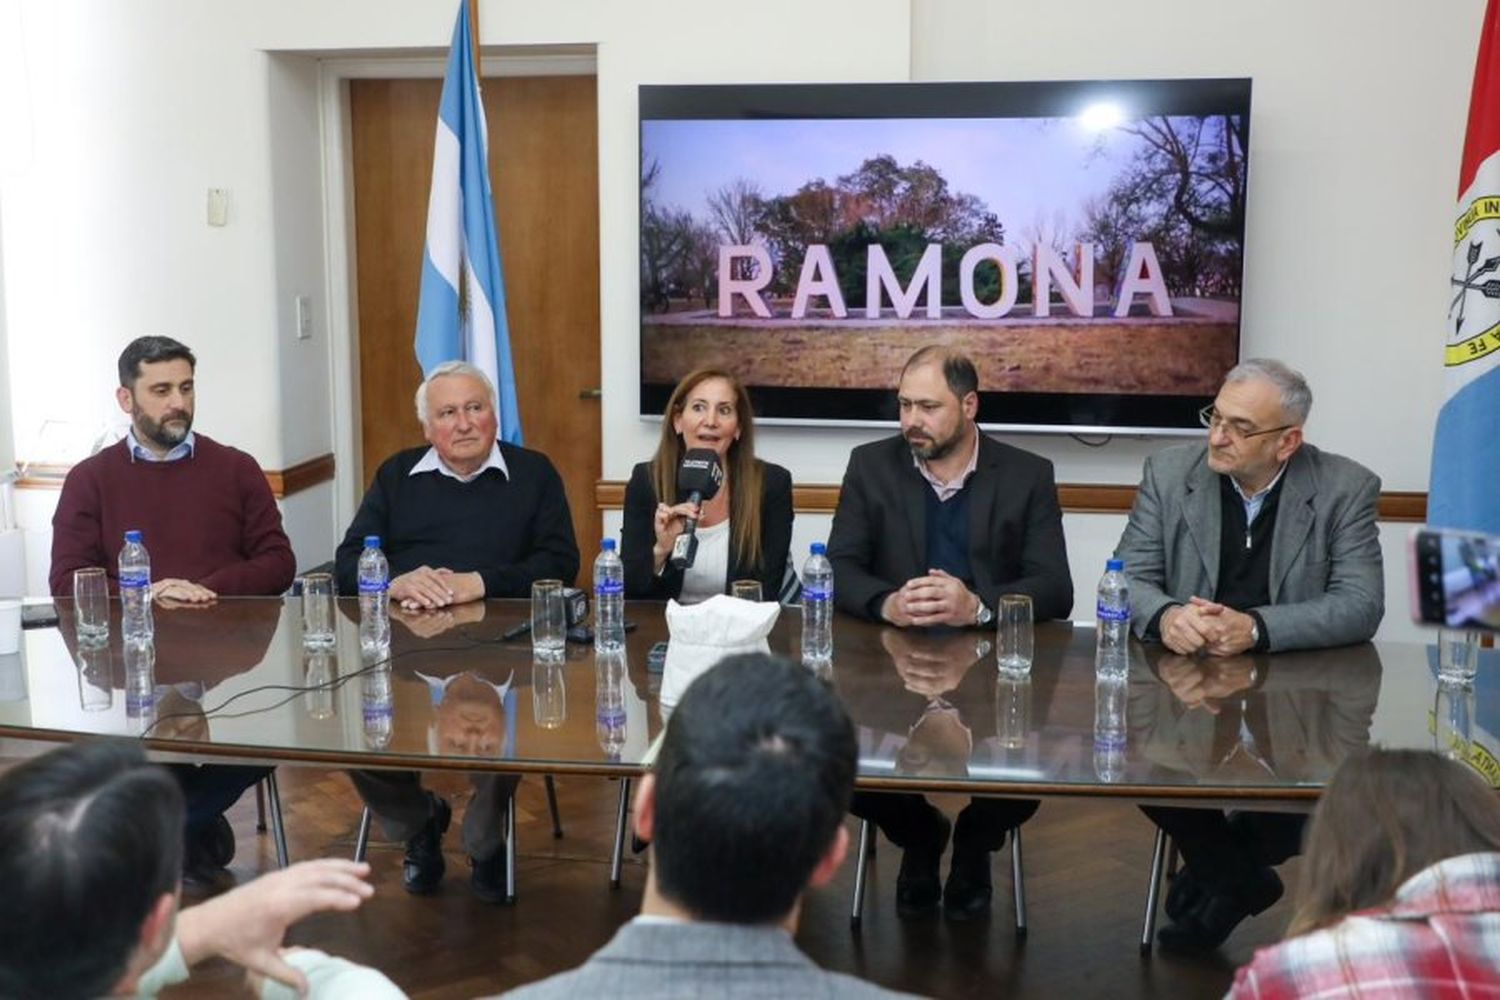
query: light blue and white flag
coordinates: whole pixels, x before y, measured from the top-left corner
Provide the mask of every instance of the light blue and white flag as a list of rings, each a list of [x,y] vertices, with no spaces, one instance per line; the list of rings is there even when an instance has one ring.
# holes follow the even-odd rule
[[[467,2],[460,2],[439,110],[415,341],[416,355],[424,373],[447,360],[464,360],[485,371],[496,387],[500,438],[513,444],[523,443],[509,338],[502,270],[487,161],[487,133],[472,42]]]
[[[1437,419],[1427,518],[1431,525],[1500,535],[1500,2],[1490,0],[1481,32],[1465,147],[1461,164],[1448,321],[1444,360],[1448,395]]]

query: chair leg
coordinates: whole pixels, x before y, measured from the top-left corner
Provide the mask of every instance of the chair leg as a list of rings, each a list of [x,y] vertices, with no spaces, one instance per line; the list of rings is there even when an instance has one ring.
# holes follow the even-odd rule
[[[505,901],[506,905],[514,905],[517,897],[516,884],[516,862],[517,858],[516,837],[516,796],[512,794],[507,803],[505,813],[505,828],[506,838],[505,849],[506,883],[507,888]]]
[[[256,783],[255,789],[257,808],[257,819],[256,830],[261,835],[267,832],[267,817],[264,787],[264,781]]]
[[[365,861],[372,819],[372,811],[367,805],[362,812],[355,843],[354,858],[356,862]]]
[[[1157,914],[1158,901],[1165,863],[1167,834],[1158,826],[1155,839],[1141,939],[1139,945],[1141,955],[1145,956],[1151,953]]]
[[[1018,939],[1024,939],[1027,935],[1028,928],[1027,921],[1022,838],[1020,826],[1011,831],[1012,853],[1012,872],[1016,927],[1015,934]]]
[[[557,799],[554,778],[552,774],[545,775],[544,783],[548,804],[553,826],[553,835],[555,839],[560,839],[564,836]]]
[[[273,769],[264,779],[264,783],[267,787],[273,834],[279,867],[285,869],[289,864],[289,855],[288,851],[276,773]]]
[[[618,889],[621,884],[624,844],[629,811],[629,801],[631,785],[631,778],[619,778],[620,786],[617,808],[617,821],[612,849],[609,884],[611,889]]]
[[[851,928],[858,929],[861,925],[868,864],[874,852],[875,827],[869,820],[862,820],[859,837],[859,845],[856,866],[856,873],[851,905],[850,920]]]

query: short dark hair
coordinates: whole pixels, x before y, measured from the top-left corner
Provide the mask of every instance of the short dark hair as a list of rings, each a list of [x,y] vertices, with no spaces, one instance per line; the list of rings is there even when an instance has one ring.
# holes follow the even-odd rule
[[[174,339],[163,336],[144,336],[134,339],[122,352],[117,362],[120,385],[128,389],[133,388],[135,381],[140,377],[142,364],[174,360],[186,360],[195,371],[196,358],[190,349]]]
[[[942,345],[929,345],[919,349],[908,359],[901,372],[902,379],[912,368],[931,363],[939,363],[947,385],[960,401],[969,393],[977,393],[979,385],[977,370],[972,360],[958,349]]]
[[[174,892],[179,882],[182,852],[183,796],[175,780],[161,768],[148,763],[138,743],[106,740],[70,745],[19,765],[0,777],[0,883],[5,890],[0,909],[0,997],[90,998],[107,995],[125,972],[149,913],[163,894]]]
[[[730,656],[691,683],[670,718],[654,772],[656,785],[653,860],[658,887],[663,896],[705,920],[735,923],[764,923],[783,918],[792,908],[821,858],[826,854],[849,807],[857,764],[857,744],[851,721],[831,689],[802,666],[766,653]]]

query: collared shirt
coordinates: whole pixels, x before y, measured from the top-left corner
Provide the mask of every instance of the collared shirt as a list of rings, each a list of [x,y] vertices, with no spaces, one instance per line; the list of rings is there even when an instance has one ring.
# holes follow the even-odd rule
[[[171,462],[193,456],[195,445],[195,438],[193,432],[189,431],[181,442],[173,447],[164,455],[160,456],[140,443],[132,427],[127,431],[126,438],[128,452],[133,462],[138,460],[152,462]]]
[[[1247,495],[1236,479],[1232,476],[1228,477],[1234,490],[1244,504],[1247,528],[1253,524],[1270,492],[1276,487],[1286,470],[1286,463],[1283,463],[1275,476],[1266,486],[1252,495]]]
[[[465,483],[472,481],[488,469],[497,469],[508,481],[509,473],[497,440],[493,443],[489,454],[483,464],[469,475],[462,475],[452,469],[442,460],[435,447],[431,447],[413,467],[407,475],[414,476],[425,473],[436,472]]]
[[[945,482],[937,478],[928,467],[926,463],[913,453],[913,462],[918,471],[934,490],[940,502],[945,502],[962,490],[967,480],[976,471],[979,446],[977,426],[971,454],[965,468],[953,479]]]
[[[1257,953],[1251,963],[1238,971],[1229,997],[1262,1000],[1314,996],[1328,1000],[1361,997],[1494,997],[1500,976],[1500,853],[1478,853],[1447,858],[1407,879],[1387,904],[1351,914],[1332,926],[1289,939]]]

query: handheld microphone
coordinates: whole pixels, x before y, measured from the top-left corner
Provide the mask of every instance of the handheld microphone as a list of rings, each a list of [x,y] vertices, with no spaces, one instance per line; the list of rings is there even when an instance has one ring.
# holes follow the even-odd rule
[[[716,497],[723,480],[723,470],[716,452],[711,449],[690,449],[683,455],[677,477],[679,496],[695,506]],[[697,546],[696,532],[697,518],[687,518],[684,531],[675,540],[669,564],[676,569],[685,569],[692,566],[696,556]]]

